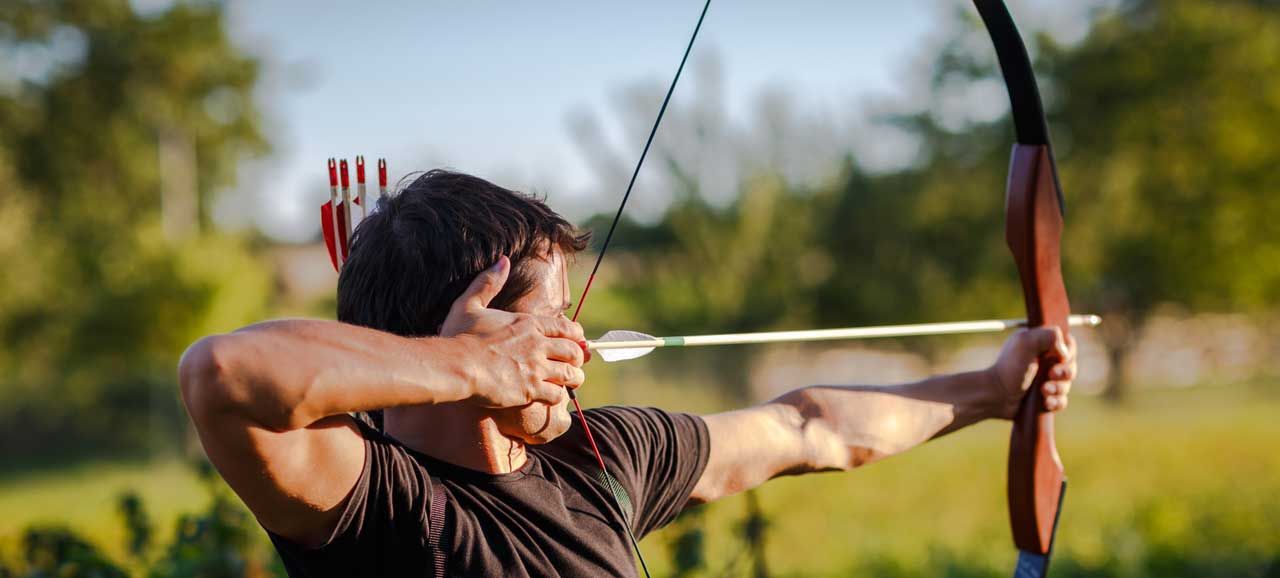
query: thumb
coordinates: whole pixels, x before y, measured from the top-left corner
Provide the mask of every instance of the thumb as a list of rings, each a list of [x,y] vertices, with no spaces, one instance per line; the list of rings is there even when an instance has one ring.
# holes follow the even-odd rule
[[[480,309],[487,308],[489,304],[500,292],[508,278],[510,267],[509,257],[501,256],[494,265],[477,275],[460,298],[466,309]]]
[[[1059,358],[1066,358],[1065,342],[1061,329],[1055,326],[1035,328],[1029,331],[1031,344],[1033,348],[1033,353],[1038,357],[1047,354],[1052,354],[1052,357]]]

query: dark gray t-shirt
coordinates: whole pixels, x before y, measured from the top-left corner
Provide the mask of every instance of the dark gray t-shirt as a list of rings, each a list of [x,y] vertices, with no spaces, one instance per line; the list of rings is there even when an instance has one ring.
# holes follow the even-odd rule
[[[455,466],[416,452],[362,424],[366,439],[366,463],[332,536],[322,547],[309,549],[275,535],[270,536],[292,578],[376,576],[431,577],[431,552],[427,541],[432,483],[441,483],[447,495],[443,543],[449,576],[484,577],[594,577],[638,575],[613,494],[598,479],[599,468],[575,415],[570,431],[548,444],[528,447],[528,463],[509,474],[488,474]],[[638,538],[667,524],[682,510],[706,465],[710,439],[702,418],[648,408],[609,407],[585,411],[610,473],[620,482],[635,507],[630,527]]]

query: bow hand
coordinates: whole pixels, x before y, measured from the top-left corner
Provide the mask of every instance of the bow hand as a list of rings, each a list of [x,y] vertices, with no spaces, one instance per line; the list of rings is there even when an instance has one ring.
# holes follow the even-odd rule
[[[1075,338],[1064,336],[1057,327],[1043,327],[1020,330],[1007,339],[995,363],[988,369],[990,386],[994,400],[992,405],[994,416],[1003,419],[1012,419],[1027,389],[1031,387],[1042,363],[1052,363],[1047,380],[1043,383],[1041,391],[1045,411],[1055,412],[1066,408],[1071,384],[1077,373]]]

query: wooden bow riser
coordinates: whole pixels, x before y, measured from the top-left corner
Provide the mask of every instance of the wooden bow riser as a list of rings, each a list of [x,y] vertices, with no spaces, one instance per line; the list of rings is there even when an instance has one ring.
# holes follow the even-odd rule
[[[1060,241],[1063,223],[1059,194],[1051,152],[1047,145],[1016,144],[1013,148],[1006,196],[1006,240],[1016,262],[1023,289],[1029,327],[1057,326],[1067,336],[1070,309],[1060,267]],[[1045,410],[1042,388],[1056,359],[1048,355],[1041,359],[1037,373],[1015,414],[1011,437],[1008,470],[1008,502],[1014,541],[1020,550],[1047,555],[1051,549],[1065,480],[1063,468],[1054,442],[1054,415]]]

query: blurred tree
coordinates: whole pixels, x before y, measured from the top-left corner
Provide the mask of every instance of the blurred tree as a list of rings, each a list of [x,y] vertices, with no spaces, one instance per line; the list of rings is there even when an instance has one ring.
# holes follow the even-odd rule
[[[146,576],[153,578],[269,578],[286,576],[283,566],[274,550],[263,537],[262,530],[253,517],[218,476],[211,464],[201,459],[195,464],[212,499],[206,511],[196,514],[184,514],[178,521],[175,536],[164,552],[150,567]]]
[[[752,130],[730,130],[715,99],[674,109],[656,152],[675,200],[654,226],[628,225],[615,262],[622,274],[614,275],[607,313],[612,319],[645,319],[655,329],[754,329],[805,320],[822,325],[921,321],[1024,314],[1015,270],[1003,240],[1003,195],[1012,129],[1007,114],[953,118],[959,94],[961,109],[1004,101],[998,66],[976,12],[958,8],[960,27],[946,39],[927,70],[927,106],[880,118],[920,141],[919,159],[905,169],[872,174],[850,157],[836,186],[795,186],[778,163],[758,162],[757,147],[739,144]],[[1129,382],[1123,371],[1136,331],[1158,306],[1174,305],[1204,311],[1256,311],[1280,301],[1280,238],[1272,221],[1280,208],[1280,149],[1272,135],[1280,131],[1280,13],[1271,1],[1131,0],[1097,13],[1090,32],[1077,44],[1058,44],[1052,34],[1023,30],[1035,54],[1067,199],[1064,265],[1075,308],[1104,315],[1103,334],[1111,360],[1110,395],[1121,399]],[[717,203],[703,192],[714,175],[705,160],[727,161],[702,149],[734,146],[733,170],[758,176],[737,181],[735,201]],[[598,139],[588,139],[589,155],[607,157]],[[626,115],[647,119],[651,111],[634,106]],[[774,137],[803,131],[763,130]],[[936,342],[913,342],[927,353]],[[773,127],[777,120],[761,117],[757,122]],[[837,142],[819,131],[822,142]]]
[[[1280,125],[1280,13],[1265,3],[1242,1],[1169,0],[1129,2],[1099,15],[1086,37],[1077,45],[1061,45],[1048,33],[1033,37],[1067,204],[1064,262],[1075,309],[1104,315],[1103,337],[1112,362],[1108,395],[1120,400],[1130,382],[1124,372],[1136,331],[1158,307],[1171,305],[1203,311],[1260,311],[1280,300],[1280,240],[1270,219],[1280,207],[1280,150],[1272,137]],[[850,309],[849,316],[908,310],[932,319],[945,314],[1019,316],[1022,303],[1002,241],[1002,192],[1011,127],[1007,118],[952,128],[932,110],[893,119],[922,138],[925,162],[916,168],[877,178],[852,178],[827,238],[846,246],[869,247],[872,254],[839,262],[822,309]],[[959,84],[990,83],[1000,77],[992,52],[975,51],[967,38],[986,33],[969,13],[970,26],[946,45],[933,67],[931,81],[935,105]]]
[[[27,529],[24,533],[22,543],[23,561],[27,571],[17,575],[26,578],[60,577],[73,578],[128,578],[128,572],[108,559],[93,545],[69,529],[58,527],[39,527]]]
[[[1105,315],[1104,334],[1112,359],[1111,395],[1120,398],[1131,381],[1124,374],[1126,355],[1138,329],[1158,305],[1171,304],[1199,311],[1260,311],[1280,303],[1280,235],[1274,221],[1280,209],[1280,146],[1274,136],[1280,132],[1280,12],[1273,1],[1141,0],[1098,20],[1083,43],[1070,49],[1047,43],[1044,51],[1045,71],[1055,80],[1054,121],[1064,155],[1062,179],[1072,197],[1069,220],[1071,287],[1081,306]]]
[[[258,66],[228,42],[219,4],[178,2],[167,10],[143,16],[126,0],[69,0],[58,2],[7,2],[0,4],[0,161],[0,256],[7,270],[0,280],[0,425],[0,453],[9,456],[74,448],[137,447],[159,435],[172,440],[182,420],[174,410],[173,367],[183,346],[205,331],[234,327],[261,313],[271,280],[242,239],[217,234],[208,229],[210,196],[233,181],[238,159],[265,151],[251,94]]]
[[[1014,265],[1004,242],[1004,189],[1013,126],[1006,115],[987,122],[951,118],[944,112],[956,108],[955,95],[968,93],[962,86],[994,82],[1004,99],[1003,84],[985,33],[971,7],[958,7],[959,31],[945,39],[925,72],[927,92],[923,109],[884,114],[875,121],[914,136],[920,145],[916,160],[900,170],[874,173],[863,170],[855,157],[847,162],[843,181],[834,193],[838,200],[814,225],[823,228],[819,237],[834,257],[832,276],[815,293],[816,308],[836,319],[863,324],[941,321],[988,317],[1023,317],[1023,300]],[[956,342],[955,338],[912,340],[911,346],[929,357]],[[974,106],[973,101],[962,99],[962,106]],[[975,46],[987,49],[976,53]]]
[[[587,311],[584,323],[593,327],[635,327],[660,334],[743,331],[803,325],[809,313],[807,291],[822,281],[829,257],[812,247],[821,246],[813,239],[813,209],[818,203],[774,178],[764,177],[745,183],[740,197],[726,208],[711,206],[692,187],[681,192],[660,223],[647,227],[630,222],[617,234],[628,239],[610,262],[608,294]],[[748,364],[743,363],[743,348],[718,348],[696,352],[666,351],[666,370],[684,373],[699,366],[710,369],[728,394],[745,400]],[[609,223],[599,218],[591,228],[604,232]]]
[[[784,97],[767,93],[747,127],[730,123],[722,98],[718,61],[698,62],[689,102],[673,101],[647,164],[639,183],[614,240],[611,257],[605,264],[608,290],[594,294],[582,321],[590,328],[631,327],[662,334],[757,330],[804,325],[813,314],[808,291],[825,280],[830,260],[815,237],[814,214],[832,199],[821,187],[838,172],[838,165],[815,163],[812,149],[832,141],[819,120],[793,115]],[[686,373],[701,369],[713,373],[728,395],[747,399],[745,349],[719,348],[697,352],[667,351],[660,372]],[[603,141],[594,119],[579,119],[574,132],[602,181],[624,185],[636,158],[631,152],[614,151]],[[663,93],[638,90],[628,94],[620,113],[631,135],[626,144],[642,144]],[[663,202],[668,201],[657,222],[643,223],[629,218]],[[612,213],[591,218],[586,225],[599,233],[596,242],[601,242],[612,218]],[[813,137],[804,151],[788,150],[782,144],[798,140],[802,133]],[[841,149],[827,146],[829,159],[836,160]]]
[[[154,528],[146,511],[144,499],[135,492],[129,490],[119,498],[118,509],[124,523],[125,528],[127,553],[136,559],[144,559],[151,546],[154,533]]]

